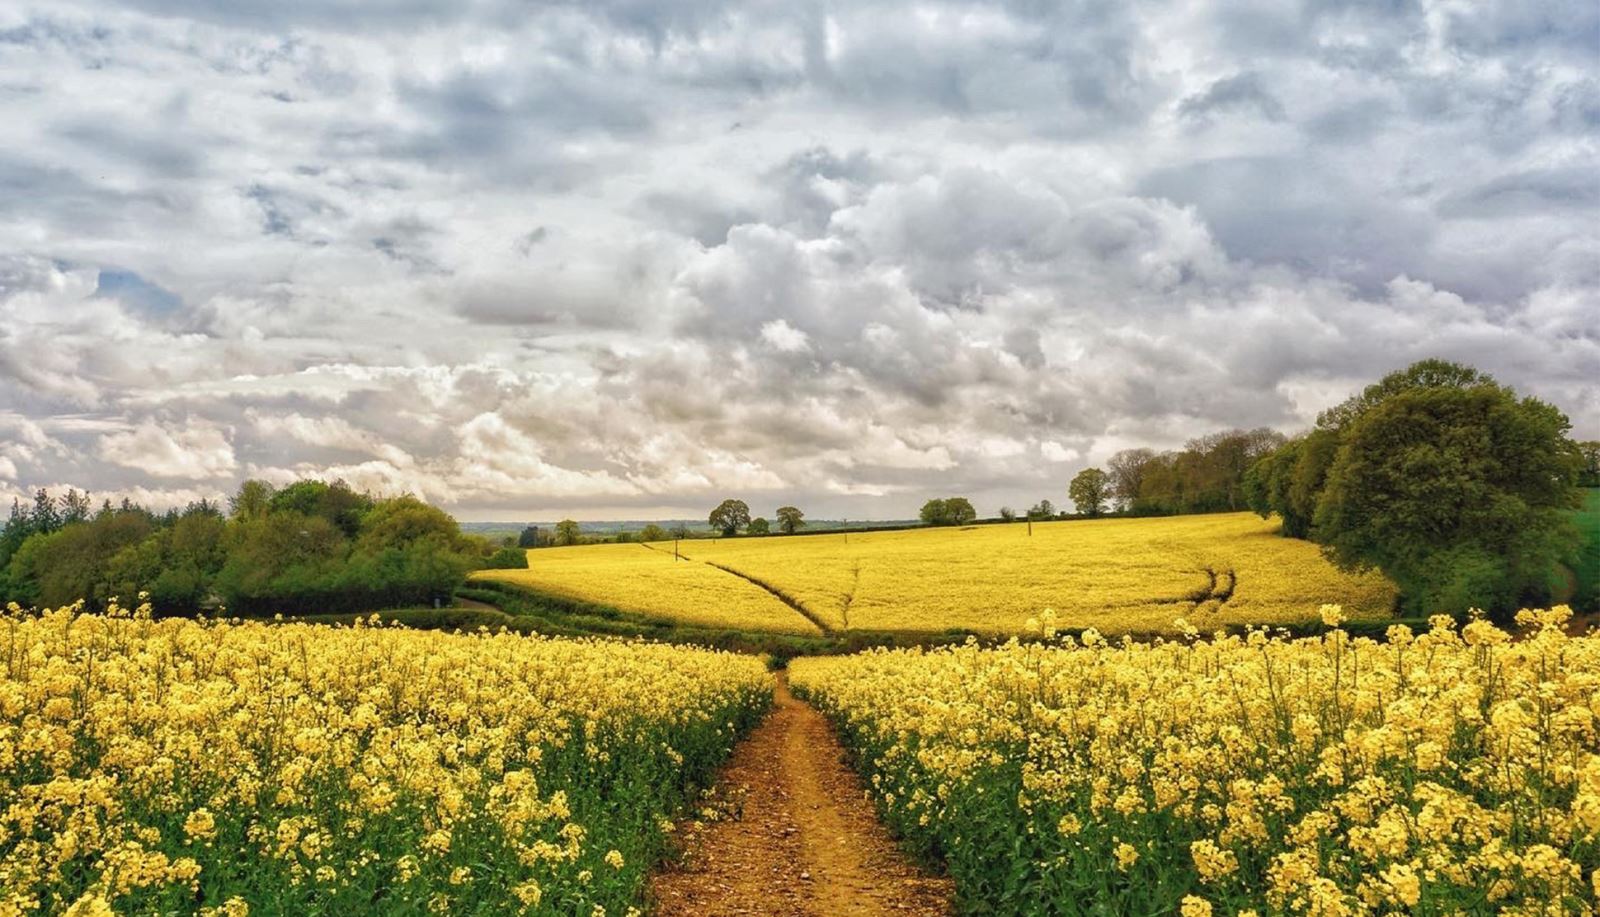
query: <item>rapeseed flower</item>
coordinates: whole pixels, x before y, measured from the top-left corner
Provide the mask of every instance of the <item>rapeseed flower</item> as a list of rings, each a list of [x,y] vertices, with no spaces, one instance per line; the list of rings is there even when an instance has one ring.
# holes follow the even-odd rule
[[[101,616],[82,614],[80,606],[35,615],[13,608],[0,619],[0,713],[0,915],[200,912],[210,917],[247,917],[253,904],[271,911],[349,913],[369,909],[379,888],[396,910],[564,912],[600,905],[619,915],[639,896],[640,871],[621,866],[653,855],[686,797],[770,703],[770,677],[755,657],[659,645],[521,637],[510,633],[438,634],[375,625],[339,628],[289,623],[153,619],[144,606]],[[200,887],[217,904],[197,905]]]
[[[1592,915],[1600,893],[1600,635],[1568,636],[1569,608],[1522,612],[1517,636],[1478,618],[1464,625],[1437,615],[1421,635],[1396,625],[1387,644],[1344,633],[1301,640],[1257,630],[1243,637],[1110,644],[1090,630],[1081,641],[870,651],[853,656],[797,659],[789,666],[791,685],[838,724],[890,826],[917,848],[943,851],[957,886],[1029,888],[1029,903],[999,913],[1071,914],[1087,887],[1108,912],[1202,913],[1225,902],[1228,914],[1347,915],[1482,913]],[[1329,603],[1316,613],[1330,629],[1344,624],[1343,608]]]

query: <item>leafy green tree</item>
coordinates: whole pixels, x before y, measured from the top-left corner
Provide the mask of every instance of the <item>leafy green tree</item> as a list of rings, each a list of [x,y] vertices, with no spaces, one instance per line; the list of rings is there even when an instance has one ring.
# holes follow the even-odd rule
[[[804,514],[801,510],[793,506],[781,506],[774,512],[780,529],[785,535],[793,535],[798,528],[805,526]]]
[[[214,579],[227,559],[224,551],[225,523],[218,514],[198,512],[185,515],[166,531],[164,541],[166,552],[162,568],[153,581],[143,590],[149,593],[151,603],[158,612],[173,613],[193,613],[198,611],[211,595]]]
[[[481,558],[478,542],[462,534],[456,521],[441,510],[409,495],[377,502],[363,516],[361,529],[347,562],[338,577],[339,601],[362,609],[446,602]]]
[[[340,577],[348,555],[349,541],[338,527],[325,518],[287,510],[232,523],[227,534],[227,560],[216,576],[216,589],[231,610],[244,614],[300,613],[351,610],[354,603],[341,601]]]
[[[1002,506],[999,511],[999,516],[1002,522],[1009,523],[1014,522],[1017,518],[1017,513],[1010,506]]]
[[[258,482],[248,483],[235,500],[230,521],[205,500],[158,517],[126,501],[88,515],[89,502],[75,491],[58,503],[42,491],[35,503],[45,511],[46,531],[37,529],[34,510],[17,505],[0,536],[6,560],[1,588],[6,599],[32,605],[65,605],[80,599],[99,609],[113,596],[131,606],[145,593],[158,613],[193,613],[219,595],[235,611],[248,614],[359,611],[444,600],[492,550],[487,539],[463,534],[451,516],[410,496],[378,501],[342,483],[300,482],[275,492]]]
[[[1316,429],[1283,445],[1255,462],[1244,477],[1243,485],[1248,507],[1265,518],[1275,513],[1282,519],[1282,535],[1308,539],[1317,502],[1320,497],[1327,473],[1336,455],[1339,441],[1337,432],[1329,429]]]
[[[964,497],[952,497],[926,501],[919,514],[921,520],[926,524],[935,526],[966,525],[976,519],[976,511],[968,499]]]
[[[748,506],[744,501],[733,499],[726,499],[709,513],[708,520],[711,527],[721,532],[724,537],[731,537],[750,523],[751,518]]]
[[[555,525],[555,544],[564,546],[576,544],[579,540],[581,531],[579,523],[571,519],[563,519]]]
[[[664,528],[655,523],[649,523],[640,530],[638,538],[639,542],[656,542],[668,540],[669,534]]]
[[[1110,479],[1110,494],[1123,510],[1131,510],[1141,494],[1142,483],[1146,468],[1156,458],[1156,452],[1147,448],[1120,450],[1107,461]]]
[[[8,602],[15,602],[24,607],[40,607],[42,603],[40,583],[40,557],[46,550],[51,536],[43,533],[37,533],[28,536],[11,555],[7,565],[5,582],[7,593],[5,597]]]
[[[149,514],[140,510],[113,510],[47,533],[37,533],[29,537],[11,559],[7,575],[11,587],[23,603],[43,607],[59,607],[83,600],[93,608],[103,608],[107,600],[114,595],[130,605],[136,601],[136,595],[117,595],[112,592],[110,575],[113,559],[123,550],[140,542],[153,532],[156,524]]]
[[[1157,453],[1149,449],[1127,449],[1112,455],[1107,464],[1108,484],[1105,499],[1136,515],[1153,515],[1237,510],[1249,506],[1244,477],[1257,461],[1285,443],[1283,435],[1266,427],[1249,430],[1235,429],[1216,432],[1189,440],[1182,451]]]
[[[408,495],[377,502],[365,516],[355,546],[355,550],[369,553],[391,548],[404,547],[430,536],[437,536],[449,542],[454,550],[471,550],[463,540],[458,523],[445,512],[414,497]]]
[[[753,518],[747,527],[747,533],[753,535],[763,536],[770,533],[770,525],[767,519],[762,517]]]
[[[1080,515],[1096,517],[1103,513],[1110,490],[1110,479],[1106,472],[1101,469],[1092,467],[1081,470],[1069,484],[1069,496],[1073,501]]]
[[[1579,485],[1585,487],[1600,487],[1600,441],[1585,441],[1577,444],[1583,463],[1579,478]]]
[[[348,537],[353,537],[361,530],[363,517],[375,506],[372,496],[354,490],[341,480],[330,483],[312,479],[296,481],[271,495],[269,507],[272,513],[287,511],[324,518],[335,524]]]
[[[1056,510],[1052,502],[1048,499],[1042,499],[1027,511],[1026,515],[1029,520],[1038,521],[1049,520],[1056,517]]]
[[[70,487],[67,492],[60,500],[60,521],[63,526],[88,521],[91,515],[91,501],[87,492],[81,493]],[[110,512],[111,508],[108,500],[104,512]],[[124,501],[124,509],[131,509],[130,505]]]
[[[516,547],[506,547],[497,551],[484,562],[484,569],[529,569],[527,549]]]
[[[269,512],[275,490],[271,484],[260,480],[252,479],[242,482],[236,493],[229,501],[231,518],[238,521],[247,521],[263,517]]]
[[[1570,422],[1555,407],[1532,398],[1518,399],[1511,390],[1468,368],[1430,361],[1386,379],[1328,416],[1337,418],[1340,444],[1315,510],[1312,533],[1333,561],[1346,569],[1378,567],[1399,585],[1409,606],[1415,612],[1460,612],[1478,606],[1503,619],[1523,602],[1547,601],[1560,561],[1571,554],[1577,535],[1567,513],[1577,504],[1575,485],[1582,459],[1566,435]]]
[[[1338,431],[1358,419],[1368,410],[1381,404],[1394,396],[1415,390],[1441,388],[1464,389],[1497,384],[1492,377],[1472,367],[1435,358],[1430,358],[1415,363],[1405,369],[1391,373],[1335,407],[1322,412],[1318,417],[1316,427],[1320,429]]]
[[[158,614],[196,613],[211,595],[214,578],[226,559],[224,544],[226,526],[221,516],[208,504],[193,506],[138,543],[124,548],[113,557],[108,569],[109,591],[126,599],[147,592],[150,603]]]
[[[33,520],[30,508],[14,498],[9,516],[4,527],[0,529],[0,605],[10,601],[21,601],[22,597],[15,592],[11,585],[9,575],[9,566],[12,558],[30,535],[34,534]]]
[[[517,546],[523,548],[534,548],[538,546],[539,531],[537,526],[529,525],[524,528],[517,537]]]
[[[1162,515],[1180,513],[1189,502],[1185,490],[1186,471],[1195,463],[1191,460],[1185,461],[1179,452],[1164,452],[1155,455],[1144,468],[1140,482],[1140,490],[1130,509],[1135,515]]]
[[[55,500],[46,489],[40,488],[35,494],[33,509],[30,514],[31,524],[31,534],[50,534],[61,528],[63,521]]]

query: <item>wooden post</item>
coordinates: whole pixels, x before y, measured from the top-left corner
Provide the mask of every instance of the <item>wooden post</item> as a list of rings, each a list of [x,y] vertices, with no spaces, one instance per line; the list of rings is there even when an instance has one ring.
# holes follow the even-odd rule
[[[1027,522],[1027,533],[1030,538],[1032,534],[1032,520],[1030,515]]]
[[[680,560],[679,553],[679,541],[676,537],[674,540],[674,555],[675,561]]]

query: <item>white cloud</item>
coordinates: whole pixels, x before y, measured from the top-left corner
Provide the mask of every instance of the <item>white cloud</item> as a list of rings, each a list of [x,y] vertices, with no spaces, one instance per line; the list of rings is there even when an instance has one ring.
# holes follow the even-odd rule
[[[1080,457],[1078,453],[1053,440],[1047,440],[1040,443],[1040,452],[1047,461],[1058,463],[1073,461]]]
[[[631,482],[616,479],[609,470],[585,471],[568,469],[546,462],[541,456],[542,447],[537,440],[508,423],[496,413],[485,413],[475,417],[457,429],[459,456],[451,470],[449,484],[463,497],[514,499],[519,497],[538,496],[557,499],[579,497],[588,499],[637,495],[641,491]]]
[[[172,432],[149,420],[127,431],[102,435],[99,439],[99,456],[102,460],[161,478],[205,479],[227,476],[237,467],[234,451],[224,432],[216,427],[192,426]]]
[[[777,319],[763,324],[761,328],[761,339],[775,350],[785,353],[800,353],[810,349],[809,336],[782,319]]]

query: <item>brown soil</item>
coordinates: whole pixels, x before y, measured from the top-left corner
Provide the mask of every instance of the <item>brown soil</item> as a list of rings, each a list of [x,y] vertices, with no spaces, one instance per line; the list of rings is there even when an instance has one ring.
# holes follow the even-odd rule
[[[823,716],[791,695],[781,674],[775,689],[776,706],[770,717],[740,744],[721,776],[712,806],[728,813],[696,834],[687,823],[685,860],[654,877],[651,890],[658,914],[667,917],[726,917],[730,915],[774,915],[778,917],[848,917],[879,915],[949,915],[950,886],[948,880],[928,876],[904,859],[878,819],[855,774],[844,764],[842,748]]]

